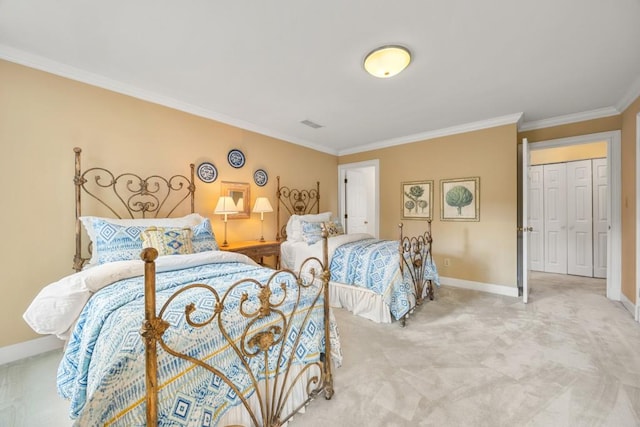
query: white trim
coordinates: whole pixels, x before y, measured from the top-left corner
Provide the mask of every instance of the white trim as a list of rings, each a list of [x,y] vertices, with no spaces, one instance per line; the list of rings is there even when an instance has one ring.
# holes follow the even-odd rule
[[[373,167],[375,176],[374,190],[376,194],[375,206],[374,231],[375,229],[374,237],[379,237],[380,221],[380,163],[379,159],[373,159],[371,160],[338,165],[338,216],[341,221],[344,217],[345,208],[344,203],[344,175],[346,170],[367,167]]]
[[[101,88],[174,109],[197,116],[213,120],[267,136],[286,141],[318,151],[330,154],[337,155],[337,150],[308,141],[276,132],[265,127],[219,113],[163,95],[150,91],[94,73],[54,61],[49,59],[0,44],[0,58],[12,62]]]
[[[625,309],[635,318],[637,310],[635,305],[623,294],[621,294],[621,296],[620,301]]]
[[[9,363],[46,352],[62,348],[64,346],[64,342],[53,335],[49,335],[44,337],[35,339],[4,347],[0,347],[0,365]]]
[[[517,286],[515,287],[471,281],[461,279],[445,277],[440,276],[440,281],[441,285],[480,291],[484,292],[518,298],[519,294]]]
[[[605,107],[599,109],[582,112],[533,121],[525,122],[519,127],[519,131],[525,131],[545,128],[579,122],[612,116],[620,114],[620,110],[614,107]]]
[[[615,106],[618,110],[622,112],[626,110],[640,95],[640,75],[633,83],[631,87],[622,99]]]
[[[360,146],[338,151],[339,156],[363,152],[421,141],[442,137],[469,132],[511,124],[518,124],[523,116],[523,112],[509,115],[454,126],[426,132],[394,138]]]
[[[621,290],[621,131],[611,131],[538,142],[529,144],[530,151],[555,147],[586,143],[596,141],[607,141],[607,156],[608,162],[607,175],[609,194],[609,232],[607,246],[607,298],[614,300],[620,300]]]
[[[635,306],[635,320],[640,322],[640,244],[640,198],[638,197],[640,186],[640,113],[638,113],[636,117],[636,145],[635,149],[636,157],[636,168],[635,172],[636,178],[636,234],[635,238],[636,254],[635,279],[636,283]]]

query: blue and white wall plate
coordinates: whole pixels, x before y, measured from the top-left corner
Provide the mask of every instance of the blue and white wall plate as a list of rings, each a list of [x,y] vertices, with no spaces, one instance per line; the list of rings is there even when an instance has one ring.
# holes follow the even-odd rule
[[[210,183],[214,182],[217,178],[218,174],[216,167],[212,163],[208,162],[203,162],[198,166],[197,171],[197,175],[200,180],[206,183]]]
[[[267,184],[268,180],[268,176],[266,172],[262,169],[259,169],[254,172],[254,180],[255,184],[261,187]]]
[[[233,149],[229,151],[228,156],[228,161],[231,166],[235,168],[240,168],[244,166],[245,162],[245,157],[241,150],[235,149]]]

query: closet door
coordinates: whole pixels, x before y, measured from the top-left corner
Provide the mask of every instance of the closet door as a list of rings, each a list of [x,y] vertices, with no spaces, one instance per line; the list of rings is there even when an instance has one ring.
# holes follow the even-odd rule
[[[594,277],[602,278],[606,278],[607,272],[607,249],[608,227],[608,212],[607,167],[607,158],[603,159],[593,159],[592,164],[593,188],[593,260],[594,266],[593,273]]]
[[[544,271],[544,209],[543,166],[541,165],[529,166],[529,187],[528,194],[529,198],[528,209],[528,225],[533,230],[528,233],[528,243],[529,269],[535,271]]]
[[[567,162],[567,215],[568,231],[567,235],[568,243],[568,260],[567,270],[568,274],[593,277],[593,233],[592,210],[592,185],[591,160]]]
[[[567,274],[567,228],[566,179],[566,163],[544,165],[544,210],[545,214],[544,229],[544,249],[545,271],[554,273]]]

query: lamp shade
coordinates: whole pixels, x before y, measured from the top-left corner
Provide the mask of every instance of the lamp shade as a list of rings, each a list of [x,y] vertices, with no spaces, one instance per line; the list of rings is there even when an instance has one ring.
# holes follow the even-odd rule
[[[407,48],[400,46],[391,45],[389,46],[383,46],[374,50],[367,55],[364,62],[364,66],[365,70],[375,77],[384,78],[388,78],[396,75],[406,68],[409,64],[411,60],[411,55]]]
[[[238,212],[237,208],[232,198],[228,196],[223,196],[218,199],[218,202],[214,211],[215,214],[230,214]]]
[[[273,209],[267,197],[257,197],[253,207],[253,212],[256,213],[273,212]]]

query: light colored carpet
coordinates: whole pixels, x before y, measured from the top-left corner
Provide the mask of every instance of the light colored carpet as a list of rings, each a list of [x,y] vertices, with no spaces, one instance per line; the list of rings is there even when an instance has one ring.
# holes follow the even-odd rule
[[[334,372],[335,394],[330,401],[319,397],[308,406],[305,414],[296,415],[289,427],[374,426],[640,426],[640,326],[621,305],[604,298],[605,284],[602,280],[538,273],[532,273],[531,302],[526,305],[513,298],[448,287],[438,288],[435,301],[426,302],[409,320],[405,329],[396,324],[380,325],[336,309],[344,356],[344,365]],[[66,416],[67,403],[55,395],[55,373],[61,352],[50,353],[0,367],[0,426],[71,426]]]
[[[420,307],[404,329],[394,325],[375,325],[363,319],[338,313],[345,358],[344,366],[335,371],[335,395],[332,400],[317,399],[309,405],[305,414],[296,416],[293,427],[339,426],[640,426],[640,326],[622,306],[605,298],[605,284],[603,280],[539,273],[532,273],[531,301],[526,306],[516,299],[478,292],[445,287],[438,289],[436,300]]]

